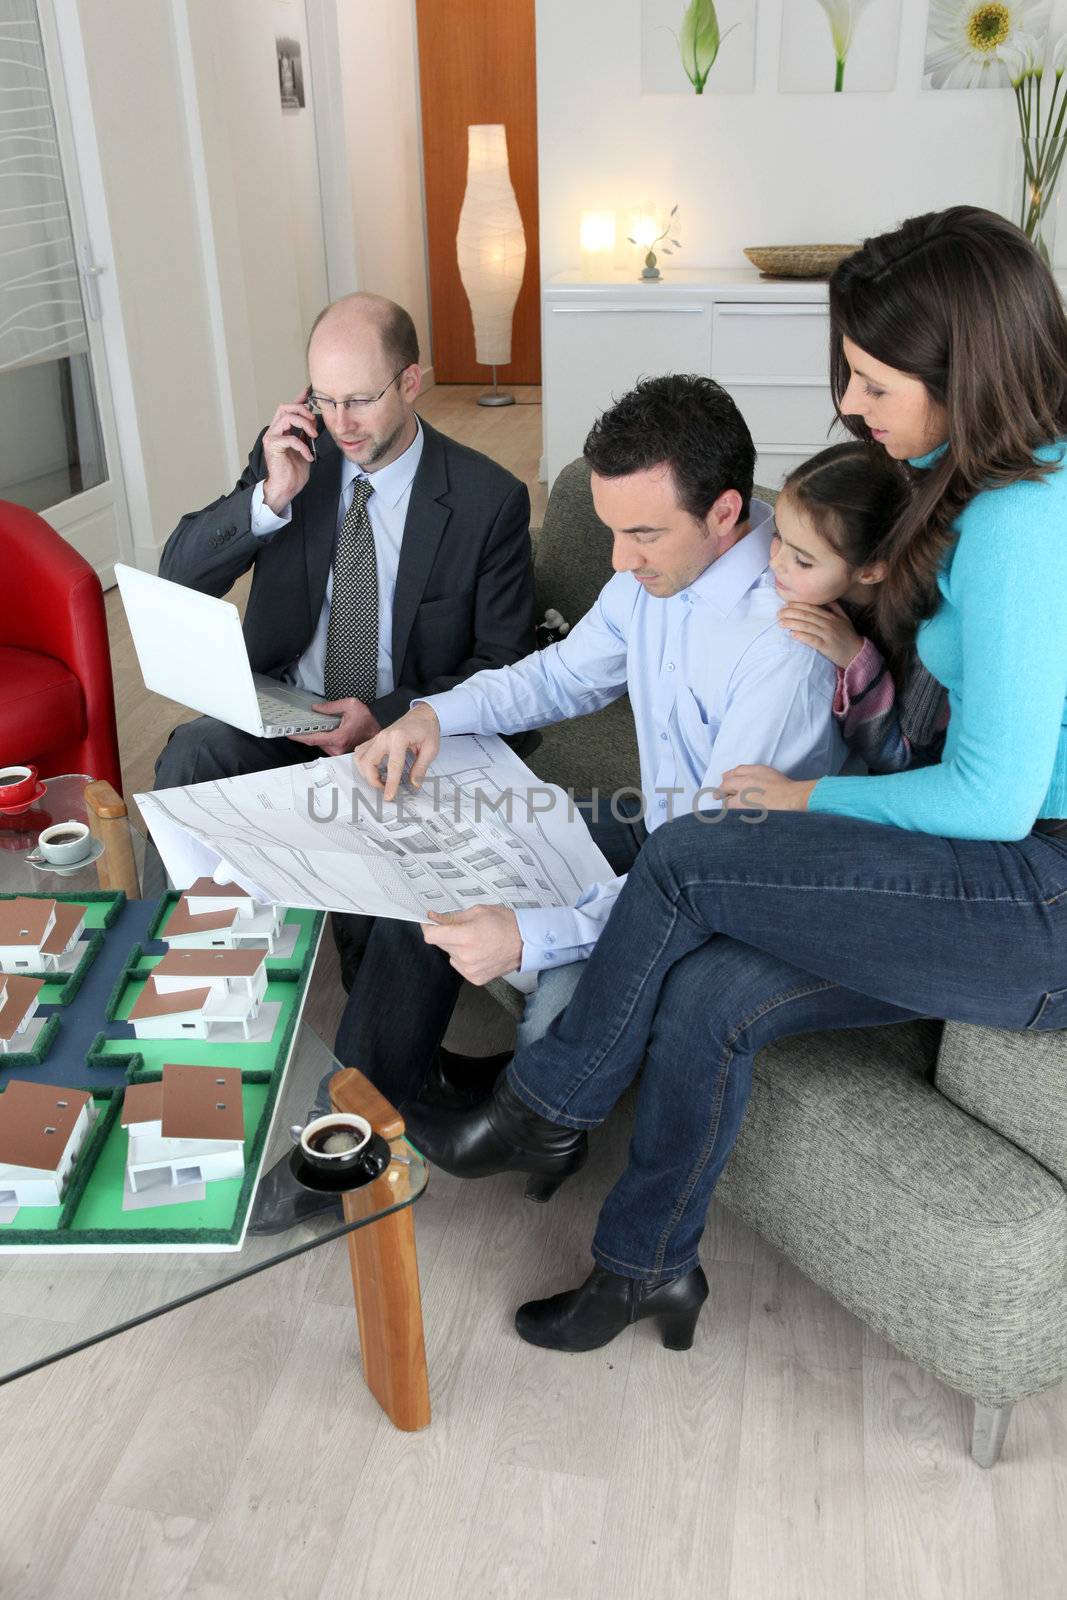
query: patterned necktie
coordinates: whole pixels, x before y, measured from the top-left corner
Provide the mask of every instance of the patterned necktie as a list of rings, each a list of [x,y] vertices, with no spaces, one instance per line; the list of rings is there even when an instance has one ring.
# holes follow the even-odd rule
[[[324,677],[325,699],[334,700],[352,696],[370,705],[377,696],[379,609],[374,537],[366,504],[374,489],[366,477],[355,478],[351,502],[339,532],[335,551],[332,595],[327,634]]]

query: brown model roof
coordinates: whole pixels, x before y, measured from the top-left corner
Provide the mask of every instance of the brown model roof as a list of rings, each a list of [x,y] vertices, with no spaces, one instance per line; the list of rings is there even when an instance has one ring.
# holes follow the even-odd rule
[[[51,917],[56,908],[56,902],[51,899],[36,899],[29,897],[19,896],[9,900],[0,900],[0,946],[39,946],[45,937]]]
[[[0,1165],[24,1166],[54,1172],[60,1163],[79,1115],[91,1098],[87,1092],[51,1085],[12,1079],[0,1099]]]
[[[165,1063],[160,1081],[131,1085],[126,1089],[122,1112],[122,1125],[160,1119],[162,1138],[243,1140],[244,1130],[240,1069]]]
[[[121,1126],[126,1127],[135,1122],[159,1120],[162,1115],[162,1081],[129,1084],[125,1089],[121,1113]]]
[[[162,935],[164,939],[195,933],[207,933],[231,926],[237,919],[238,914],[236,908],[220,907],[209,912],[194,915],[189,909],[187,898],[183,896],[172,911]]]
[[[44,986],[45,980],[22,975],[0,974],[0,1039],[12,1040],[23,1019],[31,1007],[36,996]]]
[[[58,955],[63,953],[76,929],[84,920],[88,908],[84,905],[55,902],[55,924],[41,948],[43,954]]]
[[[265,955],[262,950],[232,951],[205,949],[169,950],[153,969],[153,974],[171,977],[185,977],[191,980],[221,977],[252,977],[264,963]]]
[[[211,992],[208,988],[196,988],[162,994],[155,986],[153,979],[149,977],[129,1014],[129,1020],[137,1020],[189,1011],[201,1011]]]
[[[239,1140],[244,1138],[244,1125],[240,1069],[169,1063],[163,1066],[162,1134],[165,1138]]]
[[[221,884],[216,883],[213,879],[206,877],[200,877],[184,891],[185,896],[210,897],[232,897],[239,896],[253,898],[237,884],[232,882]]]

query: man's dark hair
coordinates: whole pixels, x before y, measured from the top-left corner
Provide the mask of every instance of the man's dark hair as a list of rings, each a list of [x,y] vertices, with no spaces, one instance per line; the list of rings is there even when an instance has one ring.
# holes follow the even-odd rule
[[[735,489],[742,497],[741,520],[749,516],[756,451],[748,428],[731,396],[712,379],[696,375],[674,374],[644,380],[599,417],[585,441],[584,455],[593,471],[605,478],[620,477],[665,464],[670,468],[682,507],[701,521],[726,489]]]
[[[399,368],[419,364],[420,356],[418,338],[412,317],[403,307],[394,303],[390,307],[381,324],[381,335],[383,349],[391,364]]]

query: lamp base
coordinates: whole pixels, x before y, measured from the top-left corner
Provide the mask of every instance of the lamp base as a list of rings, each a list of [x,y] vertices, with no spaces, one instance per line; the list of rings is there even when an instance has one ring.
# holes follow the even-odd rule
[[[476,403],[480,406],[506,406],[515,404],[514,396],[506,391],[501,391],[497,385],[497,368],[496,364],[490,364],[492,376],[492,389],[479,397]]]

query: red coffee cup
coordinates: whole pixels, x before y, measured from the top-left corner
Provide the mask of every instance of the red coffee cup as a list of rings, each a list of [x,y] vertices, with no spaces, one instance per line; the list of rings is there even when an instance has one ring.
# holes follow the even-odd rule
[[[11,764],[0,764],[0,810],[28,803],[32,801],[37,791],[38,781],[38,771],[33,765]]]

